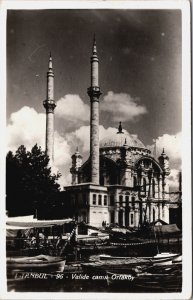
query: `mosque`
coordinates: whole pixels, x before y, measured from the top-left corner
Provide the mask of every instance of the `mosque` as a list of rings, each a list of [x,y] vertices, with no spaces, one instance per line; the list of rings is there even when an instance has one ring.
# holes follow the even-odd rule
[[[97,52],[96,42],[94,38],[91,59],[91,79],[90,86],[87,91],[90,101],[90,157],[82,164],[82,157],[78,150],[72,155],[72,165],[70,169],[72,176],[72,185],[64,187],[63,196],[66,200],[67,205],[71,207],[73,212],[73,217],[80,222],[82,221],[94,226],[100,226],[103,224],[117,224],[121,226],[137,227],[145,222],[152,222],[159,219],[169,224],[169,211],[170,205],[168,177],[170,173],[169,164],[169,158],[163,150],[157,161],[140,140],[133,135],[126,133],[122,127],[121,121],[115,133],[108,136],[99,142],[99,105],[101,93],[99,82],[99,62]],[[50,54],[49,65],[49,69],[47,73],[47,98],[43,103],[46,110],[46,152],[50,159],[50,166],[53,166],[54,154],[54,110],[56,106],[54,99],[54,76],[52,64],[52,58]]]

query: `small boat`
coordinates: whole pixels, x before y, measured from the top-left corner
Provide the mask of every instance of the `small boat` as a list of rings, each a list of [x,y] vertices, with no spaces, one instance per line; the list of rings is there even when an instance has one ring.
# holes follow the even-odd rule
[[[172,263],[172,259],[164,259],[159,261],[153,262],[153,266],[165,266],[173,264]]]
[[[40,270],[44,271],[50,269],[48,270],[55,271],[59,271],[63,270],[66,261],[64,258],[60,257],[54,257],[46,255],[37,255],[39,256],[27,257],[8,257],[7,260],[7,268],[13,270],[15,269],[20,270],[28,270],[35,271]]]
[[[172,262],[175,263],[181,263],[182,261],[182,255],[178,255],[180,256],[175,257]]]
[[[164,253],[160,253],[152,257],[136,257],[135,259],[141,261],[141,260],[144,261],[148,262],[148,261],[152,262],[156,262],[167,261],[176,259],[180,256],[181,256],[180,254],[176,254],[167,252],[162,252]],[[103,254],[101,255],[99,255],[100,260],[126,260],[133,259],[135,258],[133,257],[122,257],[114,256]]]

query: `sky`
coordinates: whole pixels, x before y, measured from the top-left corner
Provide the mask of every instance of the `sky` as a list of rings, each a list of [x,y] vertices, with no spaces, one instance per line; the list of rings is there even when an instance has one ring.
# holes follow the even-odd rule
[[[157,156],[160,155],[163,147],[170,158],[171,173],[170,177],[171,187],[177,188],[177,178],[178,172],[181,167],[181,108],[182,104],[181,87],[181,10],[85,10],[9,10],[7,16],[7,149],[15,151],[19,145],[23,144],[29,149],[36,143],[45,149],[45,110],[42,103],[46,98],[46,76],[50,51],[52,53],[55,78],[55,88],[54,95],[57,106],[55,110],[55,166],[62,174],[61,185],[69,184],[71,180],[69,169],[72,155],[78,145],[85,161],[88,157],[89,149],[89,132],[90,102],[87,93],[87,89],[90,85],[90,58],[94,32],[96,36],[98,55],[100,63],[99,70],[99,80],[102,93],[100,100],[100,139],[116,131],[119,121],[122,121],[123,129],[131,134],[136,134],[145,146],[151,147],[156,139]]]

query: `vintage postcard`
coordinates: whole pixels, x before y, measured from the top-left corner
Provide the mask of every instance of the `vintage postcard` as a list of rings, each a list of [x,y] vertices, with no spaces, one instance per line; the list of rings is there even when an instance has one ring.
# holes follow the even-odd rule
[[[5,1],[1,3],[2,37],[2,67],[3,71],[2,92],[2,170],[1,175],[2,185],[1,215],[2,252],[1,299],[85,299],[114,298],[118,295],[124,299],[189,299],[191,295],[192,254],[191,249],[191,134],[190,3],[186,1],[30,1]]]

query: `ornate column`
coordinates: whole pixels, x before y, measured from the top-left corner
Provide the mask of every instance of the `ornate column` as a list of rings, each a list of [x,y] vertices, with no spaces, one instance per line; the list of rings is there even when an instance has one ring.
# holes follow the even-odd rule
[[[151,209],[152,211],[152,206],[150,202],[149,205],[149,222],[153,221],[152,220],[151,217],[152,219],[152,214],[150,213],[152,213]]]
[[[122,221],[124,227],[125,225],[125,210],[123,208],[122,213],[122,218],[123,220]]]
[[[115,211],[115,225],[116,223],[119,224],[118,215],[118,208],[116,206]]]

